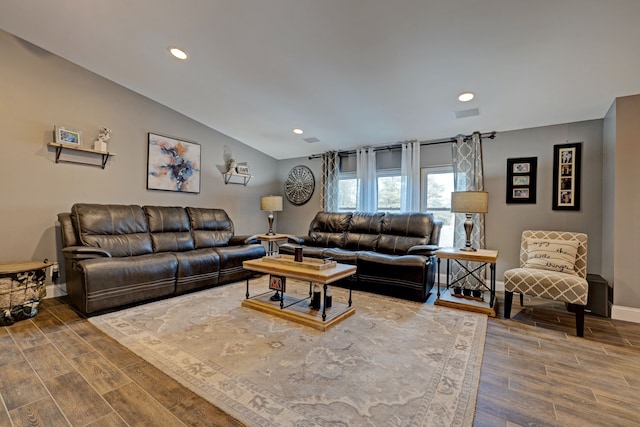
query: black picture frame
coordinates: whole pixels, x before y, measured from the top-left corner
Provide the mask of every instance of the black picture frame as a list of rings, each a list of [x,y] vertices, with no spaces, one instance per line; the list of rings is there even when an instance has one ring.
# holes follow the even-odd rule
[[[537,196],[537,157],[523,157],[519,158],[510,158],[507,160],[506,204],[535,204]]]
[[[577,143],[559,144],[554,146],[553,175],[553,191],[552,210],[570,210],[575,211],[580,210],[581,178],[581,154],[582,142]]]

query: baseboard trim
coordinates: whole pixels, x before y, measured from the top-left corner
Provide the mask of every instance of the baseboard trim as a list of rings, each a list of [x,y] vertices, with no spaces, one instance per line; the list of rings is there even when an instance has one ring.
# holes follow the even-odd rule
[[[56,284],[50,283],[46,285],[46,292],[45,299],[58,297],[65,296],[67,295],[66,288],[66,283],[60,283]]]
[[[636,323],[640,323],[640,309],[632,307],[626,307],[618,305],[612,305],[611,318],[617,320],[621,320]]]

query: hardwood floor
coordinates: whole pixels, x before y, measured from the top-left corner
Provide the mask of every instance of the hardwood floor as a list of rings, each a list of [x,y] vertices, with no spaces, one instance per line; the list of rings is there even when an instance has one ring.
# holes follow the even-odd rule
[[[73,311],[61,298],[44,300],[36,317],[0,329],[0,426],[185,426],[234,426],[243,425],[193,393],[116,342]],[[515,297],[511,321],[500,317],[489,319],[474,426],[634,426],[640,424],[640,325],[587,315],[585,321],[585,338],[576,338],[574,316],[566,312],[564,305],[545,300],[525,298],[525,308],[518,313],[519,305]]]

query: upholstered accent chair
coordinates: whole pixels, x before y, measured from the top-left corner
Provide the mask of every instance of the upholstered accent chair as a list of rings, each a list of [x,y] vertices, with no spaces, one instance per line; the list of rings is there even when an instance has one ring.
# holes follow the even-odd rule
[[[520,304],[523,305],[523,294],[567,303],[568,309],[576,314],[576,334],[580,337],[584,337],[584,309],[588,299],[588,284],[586,280],[587,256],[587,234],[558,231],[544,231],[524,230],[521,237],[520,260],[520,267],[505,271],[504,275],[505,297],[505,318],[509,319],[512,305],[513,293],[520,293]]]

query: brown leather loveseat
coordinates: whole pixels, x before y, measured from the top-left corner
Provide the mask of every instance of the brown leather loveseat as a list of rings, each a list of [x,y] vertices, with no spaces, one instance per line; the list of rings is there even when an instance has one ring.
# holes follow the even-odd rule
[[[432,213],[415,212],[411,213],[376,213],[354,212],[342,213],[318,212],[310,224],[308,236],[289,236],[288,243],[280,245],[280,253],[293,254],[296,247],[303,246],[303,256],[319,258],[331,258],[338,262],[357,266],[357,274],[348,279],[350,284],[355,289],[385,294],[412,300],[425,301],[434,283],[436,269],[435,252],[438,248],[440,234],[443,222],[434,220]]]
[[[252,236],[234,236],[234,224],[223,209],[216,209],[151,206],[90,204],[74,204],[70,213],[58,213],[64,257],[67,292],[72,305],[86,315],[121,306],[245,279],[249,274],[242,266],[242,261],[265,256],[265,248]]]

